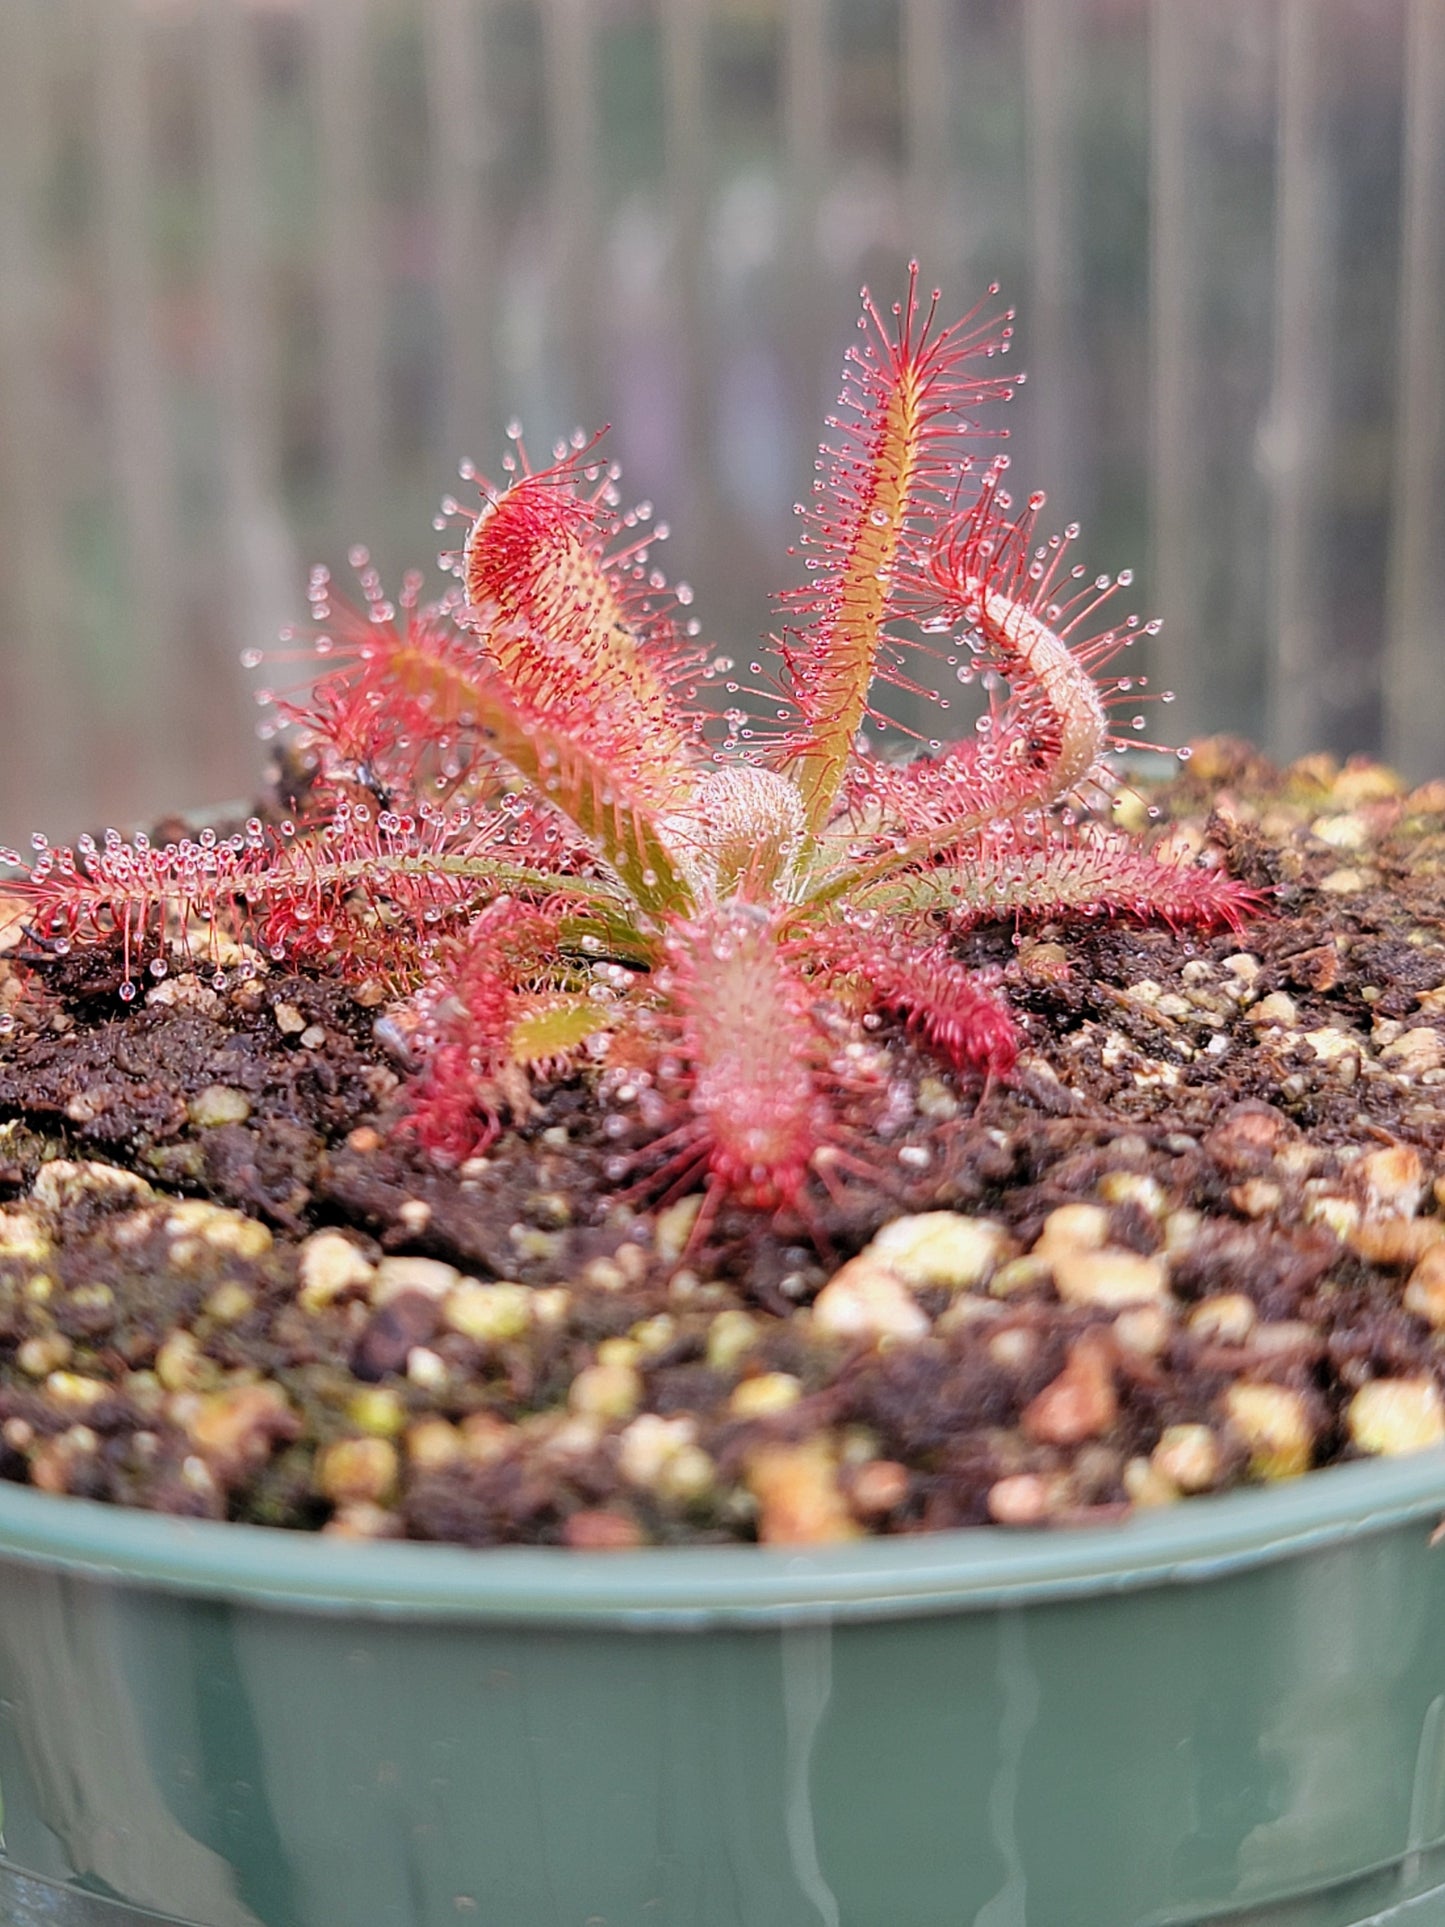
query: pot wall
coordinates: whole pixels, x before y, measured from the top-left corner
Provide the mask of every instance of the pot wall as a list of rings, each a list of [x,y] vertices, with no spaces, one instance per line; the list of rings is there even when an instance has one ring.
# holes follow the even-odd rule
[[[700,1595],[663,1611],[583,1600],[596,1560],[525,1554],[525,1570],[553,1573],[555,1597],[519,1602],[284,1601],[274,1575],[250,1592],[138,1583],[16,1545],[0,1564],[0,1914],[9,1922],[105,1927],[152,1916],[221,1927],[914,1927],[1150,1927],[1210,1920],[1303,1927],[1445,1919],[1445,1552],[1429,1546],[1430,1514],[1355,1516],[1333,1539],[1313,1526],[1267,1552],[1208,1554],[1209,1503],[1194,1558],[1119,1559],[1129,1529],[1091,1535],[1094,1575],[1041,1576],[1048,1543],[1007,1541],[980,1587],[918,1588],[931,1546],[892,1605],[847,1596],[839,1574],[885,1571],[886,1545],[816,1560],[744,1553],[652,1554]],[[405,1570],[432,1556],[457,1573],[489,1571],[497,1556],[394,1547]],[[196,1526],[236,1555],[284,1535]],[[746,1602],[748,1561],[794,1597]],[[1016,1544],[1035,1576],[1011,1587],[996,1577]],[[105,1532],[166,1530],[172,1523],[110,1514]],[[999,1535],[949,1535],[965,1564]],[[282,1551],[324,1563],[339,1550],[314,1540]],[[711,1570],[721,1574],[714,1611],[699,1601]]]

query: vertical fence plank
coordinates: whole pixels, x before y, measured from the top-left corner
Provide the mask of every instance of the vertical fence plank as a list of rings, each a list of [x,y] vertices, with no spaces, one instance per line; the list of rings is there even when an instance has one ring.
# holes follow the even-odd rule
[[[1196,378],[1200,357],[1198,174],[1194,113],[1197,46],[1190,11],[1173,0],[1154,0],[1150,20],[1151,508],[1154,580],[1165,623],[1154,652],[1159,683],[1175,692],[1188,728],[1194,733],[1218,719],[1210,715],[1199,615],[1202,586],[1198,518],[1199,394]]]
[[[1272,540],[1273,661],[1270,665],[1270,741],[1278,755],[1293,756],[1323,745],[1327,739],[1327,710],[1320,671],[1323,640],[1319,546],[1320,492],[1330,381],[1328,157],[1324,145],[1321,50],[1322,16],[1319,0],[1282,0],[1279,16],[1279,91],[1277,163],[1274,385],[1266,454],[1273,485]]]
[[[783,94],[784,138],[790,241],[811,257],[817,242],[817,213],[822,194],[828,146],[829,97],[828,0],[793,0],[783,13]]]
[[[265,271],[264,233],[258,160],[263,105],[255,16],[248,7],[222,6],[205,10],[203,90],[210,144],[211,220],[207,269],[213,329],[220,520],[215,571],[226,586],[219,635],[205,637],[216,689],[207,705],[226,725],[210,746],[217,795],[244,787],[248,771],[234,725],[237,714],[250,715],[245,699],[254,683],[235,662],[240,649],[268,649],[300,598],[299,572],[279,500],[276,320]],[[225,663],[213,660],[218,647],[226,649]]]
[[[563,366],[572,372],[574,384],[569,401],[574,423],[599,427],[602,415],[603,322],[608,298],[602,280],[599,113],[595,0],[543,0],[545,80],[551,164],[548,215],[551,259],[549,277]]]
[[[1080,210],[1073,193],[1080,169],[1075,104],[1082,49],[1078,0],[1028,0],[1022,12],[1028,227],[1029,280],[1024,325],[1030,380],[1037,383],[1047,402],[1030,411],[1027,472],[1030,486],[1044,485],[1052,502],[1072,516],[1081,508],[1083,483],[1080,431],[1084,376],[1078,314]]]
[[[6,640],[0,652],[0,841],[13,841],[39,822],[67,835],[82,826],[93,800],[81,729],[73,591],[67,582],[60,545],[60,489],[56,471],[66,452],[57,434],[50,353],[55,321],[52,267],[37,232],[53,107],[50,91],[53,44],[42,17],[43,0],[14,0],[0,9],[0,300],[0,555],[0,617]]]
[[[497,160],[497,135],[487,94],[487,72],[480,39],[489,26],[490,0],[424,0],[423,20],[436,236],[436,298],[440,312],[442,352],[439,476],[464,455],[483,462],[494,432],[492,379],[495,365],[498,303],[502,258],[490,177]]]
[[[1383,665],[1386,756],[1417,778],[1445,773],[1445,501],[1445,191],[1445,13],[1435,0],[1413,0],[1406,39],[1403,222],[1388,631]]]
[[[794,0],[783,12],[782,80],[783,196],[783,360],[792,397],[810,426],[818,420],[820,405],[833,398],[833,375],[821,375],[817,333],[819,289],[818,263],[819,219],[830,146],[831,64],[829,0]]]
[[[902,0],[900,52],[905,160],[905,200],[909,229],[919,249],[927,249],[925,274],[942,280],[956,270],[957,237],[951,230],[949,191],[953,184],[951,145],[955,91],[948,0]]]
[[[958,272],[959,237],[951,215],[953,109],[955,96],[952,74],[952,21],[945,0],[903,0],[900,17],[899,58],[903,152],[902,204],[909,251],[918,254],[925,288],[944,287],[948,311],[958,312],[963,302],[975,299],[978,291],[961,288]],[[892,711],[927,740],[940,723],[932,703],[910,695],[893,699]],[[919,654],[909,665],[909,673],[924,687],[937,692],[944,672],[935,654]]]
[[[376,244],[374,186],[369,169],[375,91],[371,62],[371,0],[311,0],[317,115],[318,216],[315,246],[320,285],[321,349],[320,372],[325,394],[329,448],[328,497],[346,542],[376,543],[380,535],[381,471],[384,445],[383,305],[387,291],[387,265]]]
[[[723,177],[717,154],[733,145],[721,101],[751,113],[756,104],[718,86],[723,61],[715,35],[715,0],[665,0],[659,9],[663,41],[664,146],[670,270],[664,303],[670,318],[667,359],[676,365],[680,446],[667,481],[666,504],[681,537],[674,560],[681,574],[698,586],[697,617],[708,637],[735,645],[756,633],[779,578],[778,523],[760,504],[777,489],[777,472],[765,473],[756,488],[738,489],[736,466],[740,444],[751,456],[760,381],[771,394],[777,336],[777,314],[759,313],[750,298],[760,262],[728,250],[715,253],[714,192]],[[767,420],[775,448],[782,443],[791,468],[795,454],[774,411]]]
[[[147,20],[130,0],[97,8],[95,66],[101,255],[105,297],[104,350],[112,460],[125,560],[129,623],[118,622],[106,641],[117,666],[110,703],[117,722],[102,774],[133,811],[159,807],[183,761],[184,732],[176,586],[181,576],[170,397],[161,352],[153,234],[155,183],[151,157]]]
[[[662,10],[664,149],[669,229],[669,267],[667,297],[673,355],[678,371],[682,447],[676,451],[677,468],[691,494],[672,503],[672,511],[696,531],[712,526],[716,508],[710,455],[710,378],[713,361],[713,334],[705,291],[706,271],[709,134],[706,65],[708,21],[707,0],[672,0]]]

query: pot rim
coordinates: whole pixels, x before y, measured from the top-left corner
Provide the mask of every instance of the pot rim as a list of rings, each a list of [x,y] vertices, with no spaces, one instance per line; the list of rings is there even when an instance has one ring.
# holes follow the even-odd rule
[[[871,1539],[817,1548],[734,1545],[589,1552],[543,1547],[470,1548],[409,1542],[351,1542],[300,1531],[164,1515],[0,1483],[0,1568],[6,1563],[130,1587],[285,1610],[355,1616],[649,1630],[902,1618],[1032,1604],[1217,1578],[1369,1537],[1416,1520],[1429,1527],[1445,1513],[1444,1446],[1406,1457],[1328,1467],[1286,1484],[1188,1500],[1111,1524],[1030,1532],[986,1527]]]

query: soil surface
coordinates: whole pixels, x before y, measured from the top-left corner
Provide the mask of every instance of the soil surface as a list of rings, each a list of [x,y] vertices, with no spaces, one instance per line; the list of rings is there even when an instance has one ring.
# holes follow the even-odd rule
[[[1240,745],[1215,739],[1148,802],[1181,851],[1213,852],[1270,900],[1243,932],[1180,933],[1113,920],[974,932],[962,954],[997,969],[1028,1036],[1016,1074],[985,1089],[955,1081],[887,1025],[875,1037],[888,1103],[871,1115],[864,1174],[809,1194],[809,1222],[726,1207],[695,1237],[696,1197],[648,1206],[646,1105],[614,1082],[606,1101],[580,1076],[546,1088],[487,1156],[445,1171],[397,1133],[406,1064],[378,993],[272,969],[174,968],[129,1009],[117,1001],[120,959],[101,950],[37,962],[12,924],[0,989],[0,1477],[137,1506],[364,1536],[603,1547],[736,1539],[809,1542],[984,1523],[1077,1522],[1355,1457],[1445,1443],[1445,782],[1410,792],[1379,765],[1311,758],[1280,773]],[[1126,792],[1115,813],[1142,830],[1147,805]]]

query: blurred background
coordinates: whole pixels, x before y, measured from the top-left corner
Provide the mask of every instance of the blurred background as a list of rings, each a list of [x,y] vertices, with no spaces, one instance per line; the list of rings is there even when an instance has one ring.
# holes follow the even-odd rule
[[[1020,313],[1015,360],[1030,376],[1010,412],[1015,482],[1049,491],[1051,525],[1079,518],[1090,572],[1133,566],[1139,611],[1165,618],[1149,669],[1179,700],[1152,720],[1176,738],[1222,728],[1256,735],[1283,756],[1318,747],[1377,750],[1416,776],[1445,772],[1445,5],[1421,0],[0,0],[0,840],[141,820],[173,805],[247,793],[261,765],[252,684],[239,659],[304,614],[305,569],[366,542],[391,582],[408,563],[436,567],[432,517],[465,455],[494,475],[514,415],[540,454],[559,433],[609,422],[626,489],[669,521],[668,571],[693,583],[706,635],[742,651],[769,625],[769,593],[796,577],[784,553],[865,280],[891,300],[914,253],[954,314],[998,280]]]

